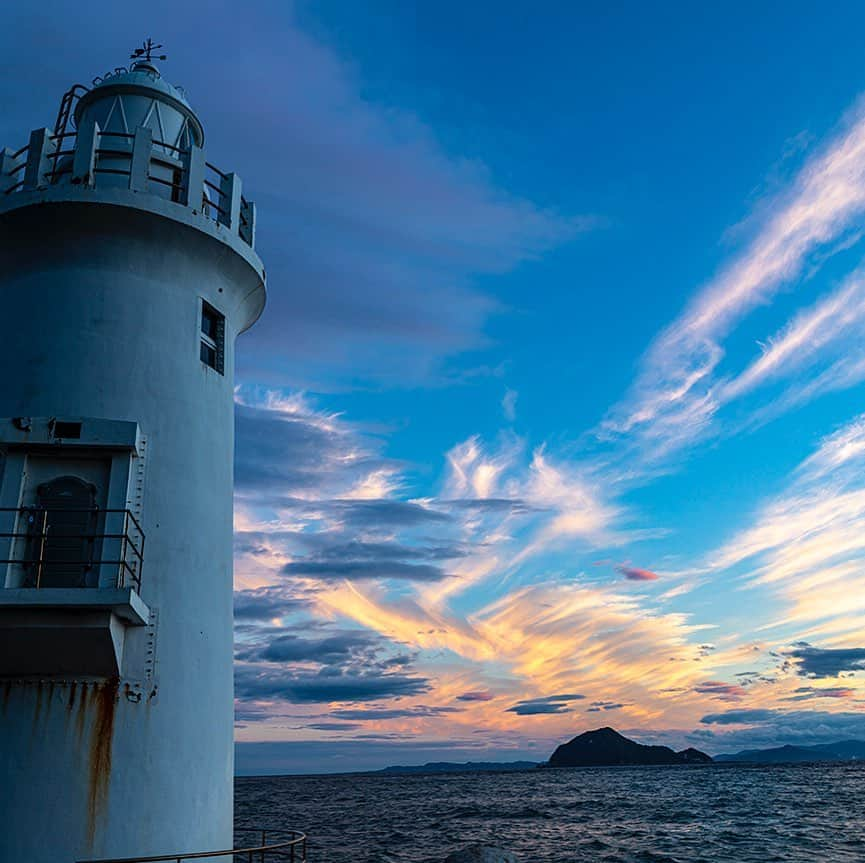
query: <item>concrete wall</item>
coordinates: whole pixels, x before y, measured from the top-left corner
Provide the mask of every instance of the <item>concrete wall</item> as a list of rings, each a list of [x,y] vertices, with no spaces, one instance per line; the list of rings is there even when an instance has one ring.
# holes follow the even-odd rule
[[[137,422],[147,443],[142,520],[146,538],[141,596],[155,614],[156,626],[127,629],[121,679],[0,679],[0,860],[57,863],[79,859],[229,848],[232,830],[232,498],[234,339],[261,313],[263,289],[260,273],[226,244],[194,226],[134,207],[91,202],[80,192],[82,202],[53,202],[37,195],[32,205],[0,214],[0,416],[84,416]],[[207,367],[198,359],[201,298],[226,314],[225,376]]]

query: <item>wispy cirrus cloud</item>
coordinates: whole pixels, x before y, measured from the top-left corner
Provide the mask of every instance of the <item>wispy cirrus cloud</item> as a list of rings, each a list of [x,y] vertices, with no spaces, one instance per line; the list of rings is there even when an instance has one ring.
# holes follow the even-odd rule
[[[865,565],[865,419],[860,415],[822,440],[814,452],[799,464],[786,488],[759,508],[750,524],[708,557],[710,572],[739,572],[740,583],[749,590],[768,591],[771,600],[768,621],[759,627],[762,633],[797,643],[790,649],[779,647],[777,655],[783,660],[785,672],[817,677],[830,677],[863,669],[861,614],[865,612],[865,599],[860,588]]]
[[[805,162],[788,191],[765,203],[760,223],[751,242],[696,295],[682,314],[655,339],[643,359],[639,373],[628,395],[610,411],[600,428],[601,435],[628,439],[639,447],[647,459],[655,460],[703,436],[721,407],[772,378],[792,371],[797,365],[811,360],[862,319],[862,276],[856,273],[843,287],[819,301],[815,307],[794,317],[768,344],[759,358],[738,374],[720,373],[725,354],[724,340],[741,321],[758,306],[769,303],[783,287],[804,274],[816,254],[847,235],[865,209],[865,107],[858,103],[835,137]],[[853,377],[849,361],[841,356],[824,384]]]

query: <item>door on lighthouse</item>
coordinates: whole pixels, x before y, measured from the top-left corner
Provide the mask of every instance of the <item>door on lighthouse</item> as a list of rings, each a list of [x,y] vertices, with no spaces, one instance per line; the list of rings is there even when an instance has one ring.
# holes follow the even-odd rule
[[[96,503],[96,486],[75,476],[61,476],[41,485],[37,489],[37,512],[40,516],[34,538],[36,554],[31,557],[36,566],[38,587],[63,588],[97,586],[90,583],[94,565],[98,510]]]

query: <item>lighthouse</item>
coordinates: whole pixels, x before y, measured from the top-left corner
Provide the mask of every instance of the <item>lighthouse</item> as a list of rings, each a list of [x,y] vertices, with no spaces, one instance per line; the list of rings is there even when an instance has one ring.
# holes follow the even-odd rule
[[[255,212],[238,176],[207,161],[204,128],[183,91],[163,78],[150,42],[134,53],[132,64],[65,93],[54,127],[34,130],[25,145],[0,151],[0,860],[54,863],[231,848],[233,811],[232,596],[233,376],[235,338],[254,324],[265,304],[265,270],[255,251]]]

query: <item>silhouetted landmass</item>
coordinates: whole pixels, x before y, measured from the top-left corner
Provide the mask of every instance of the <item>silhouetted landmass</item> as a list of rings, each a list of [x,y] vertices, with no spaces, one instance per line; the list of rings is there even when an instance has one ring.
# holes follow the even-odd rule
[[[462,763],[448,762],[429,762],[423,765],[415,766],[390,766],[375,772],[391,774],[465,772],[507,772],[534,769],[539,765],[535,762],[527,761],[517,761],[513,762],[466,762]]]
[[[760,750],[746,750],[733,754],[722,754],[715,756],[715,761],[726,762],[774,763],[790,763],[834,761],[865,760],[865,742],[852,740],[828,744],[823,744],[808,746],[798,746],[790,745]]]
[[[677,752],[666,746],[642,745],[623,736],[611,728],[607,727],[584,733],[557,747],[546,766],[551,767],[573,767],[596,766],[696,764],[711,763],[713,759],[704,753],[692,748]]]

